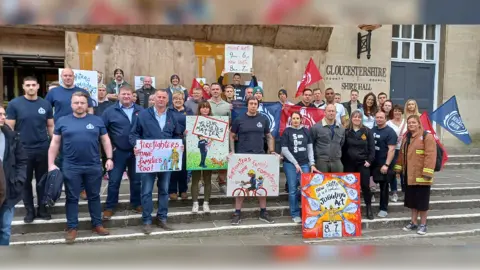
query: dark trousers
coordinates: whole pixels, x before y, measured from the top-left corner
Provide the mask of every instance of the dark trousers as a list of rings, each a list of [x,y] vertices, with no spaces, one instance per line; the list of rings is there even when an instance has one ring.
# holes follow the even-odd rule
[[[395,176],[394,172],[389,168],[387,174],[381,174],[380,170],[382,166],[375,166],[377,167],[373,167],[371,173],[372,173],[374,182],[379,184],[380,188],[380,198],[379,209],[388,212],[389,192],[389,183],[391,182],[391,178]]]
[[[364,201],[366,205],[371,205],[372,191],[371,193],[370,184],[370,170],[369,166],[368,168],[364,166],[364,162],[346,162],[345,167],[345,172],[358,173],[360,173],[360,180],[361,190],[363,195]]]
[[[82,190],[82,182],[87,194],[88,206],[91,219],[92,227],[102,226],[101,213],[102,215],[100,196],[100,192],[102,181],[102,173],[103,171],[100,164],[93,166],[81,166],[64,163],[62,172],[64,177],[66,197],[66,206],[67,228],[70,229],[74,229],[78,228],[78,207],[80,193]]]
[[[111,210],[113,211],[118,203],[119,193],[120,187],[124,172],[128,167],[127,173],[129,178],[130,190],[130,203],[133,208],[141,206],[141,176],[136,173],[135,158],[133,151],[124,151],[117,148],[113,153],[114,168],[108,172],[109,176],[107,195],[105,206],[105,210]]]
[[[27,162],[26,175],[26,181],[24,187],[23,200],[25,208],[27,212],[34,212],[34,206],[32,185],[33,175],[35,175],[36,182],[38,183],[44,174],[48,172],[48,149],[41,149],[39,150],[28,150],[27,153],[28,158]],[[42,187],[36,185],[37,201],[37,205],[40,205],[41,197],[40,197],[43,193]]]
[[[64,173],[63,166],[64,162],[62,150],[62,146],[60,146],[59,151],[59,152],[55,161],[55,164],[59,169],[62,173]],[[85,189],[83,182],[81,184],[81,190],[84,191]],[[48,168],[47,169],[48,171]]]
[[[205,161],[206,163],[207,151],[200,151],[201,156],[201,160],[199,166],[201,167],[206,166]]]
[[[169,194],[176,194],[180,193],[180,194],[188,191],[188,185],[187,181],[188,173],[186,169],[186,156],[187,156],[184,152],[182,159],[182,170],[180,171],[174,171],[171,173],[169,185]]]

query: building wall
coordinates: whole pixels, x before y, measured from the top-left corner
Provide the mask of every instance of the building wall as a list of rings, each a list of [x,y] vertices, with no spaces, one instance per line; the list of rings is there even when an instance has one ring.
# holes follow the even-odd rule
[[[311,86],[323,88],[332,87],[347,99],[350,89],[354,87],[361,90],[361,97],[371,91],[376,92],[389,92],[391,31],[391,27],[383,27],[374,31],[372,39],[372,58],[367,60],[365,52],[358,60],[356,55],[358,27],[354,26],[335,26],[330,41],[327,51],[284,50],[255,46],[253,64],[255,74],[259,80],[263,82],[266,100],[277,101],[277,93],[280,88],[287,89],[290,97],[294,97],[298,81],[302,78],[305,67],[311,56],[319,67],[324,81]],[[222,52],[217,52],[208,57],[198,55],[197,44],[193,41],[178,41],[125,36],[101,35],[99,46],[93,52],[93,68],[105,73],[107,78],[112,78],[113,70],[118,67],[124,70],[127,81],[133,82],[134,76],[147,75],[156,76],[156,87],[167,87],[171,74],[179,74],[185,87],[190,88],[192,78],[201,76],[206,78],[208,82],[216,81],[220,71],[214,63],[222,58]],[[66,32],[66,67],[79,68],[82,57],[78,49],[77,33],[73,32]],[[337,72],[345,65],[351,74],[355,67],[362,72],[367,68],[376,68],[378,76],[360,76],[349,74],[344,75],[332,74],[332,70]],[[250,80],[249,76],[245,75],[244,81]]]
[[[9,55],[9,54],[16,55],[33,55],[46,56],[63,57],[65,53],[65,38],[64,33],[60,32],[44,31],[27,31],[22,29],[8,28],[0,28],[1,33],[0,36],[0,54]]]
[[[441,53],[441,58],[443,58],[443,71],[439,76],[443,91],[439,96],[439,103],[441,104],[449,99],[451,96],[456,95],[459,108],[462,118],[471,135],[473,141],[473,145],[467,146],[455,137],[442,129],[442,139],[445,145],[450,149],[464,151],[480,147],[480,125],[478,125],[478,109],[480,98],[480,32],[480,26],[474,25],[447,25],[444,35],[444,49]]]

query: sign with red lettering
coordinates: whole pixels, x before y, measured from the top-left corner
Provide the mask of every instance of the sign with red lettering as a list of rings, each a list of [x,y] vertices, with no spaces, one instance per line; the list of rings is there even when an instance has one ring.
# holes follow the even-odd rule
[[[148,173],[170,171],[180,171],[182,168],[182,159],[184,147],[181,139],[167,139],[163,140],[138,140],[135,147],[136,157],[136,173]]]
[[[252,68],[253,62],[253,47],[254,46],[249,45],[225,44],[225,66],[224,68],[226,72],[231,73],[250,73]]]
[[[229,157],[227,177],[227,196],[233,197],[264,196],[279,196],[279,170],[280,166],[278,157],[270,154],[235,154]]]

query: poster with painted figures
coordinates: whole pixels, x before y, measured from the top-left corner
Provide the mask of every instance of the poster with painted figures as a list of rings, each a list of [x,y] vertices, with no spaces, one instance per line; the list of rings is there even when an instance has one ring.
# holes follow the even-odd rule
[[[134,150],[136,153],[136,173],[148,173],[170,171],[180,171],[182,167],[182,160],[184,147],[181,139],[167,139],[163,140],[137,140],[137,142]]]
[[[266,196],[273,197],[279,195],[279,157],[269,154],[235,154],[230,156],[228,164],[227,179],[227,196],[234,197],[245,197]]]
[[[228,165],[227,158],[229,151],[229,120],[228,116],[211,116],[207,117],[201,116],[186,116],[186,126],[187,134],[186,138],[187,164],[187,170],[226,170]]]
[[[91,98],[92,98],[95,108],[98,104],[98,73],[97,71],[85,70],[81,70],[73,69],[74,75],[74,85],[77,87],[87,90],[89,93]],[[62,86],[63,84],[61,74],[63,70],[64,69],[59,69],[59,82]]]
[[[301,181],[302,227],[303,238],[336,238],[361,236],[361,216],[360,181],[360,177],[358,173],[329,173],[319,174],[308,173],[302,174]]]

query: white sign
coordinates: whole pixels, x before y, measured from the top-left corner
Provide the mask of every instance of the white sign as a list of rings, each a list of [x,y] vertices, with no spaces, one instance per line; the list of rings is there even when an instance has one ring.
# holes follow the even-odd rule
[[[263,86],[263,81],[257,81],[258,86],[262,88],[263,89],[264,89]],[[246,86],[250,85],[250,81],[245,81],[244,85],[248,85]]]
[[[74,85],[77,87],[87,90],[89,93],[91,98],[92,98],[94,107],[96,107],[98,103],[98,71],[82,70],[73,69],[74,75]],[[63,70],[64,69],[59,69],[59,83],[63,86],[63,82],[61,74]]]
[[[148,173],[170,171],[180,171],[182,168],[183,144],[182,139],[167,139],[163,140],[138,140],[135,147],[136,155],[136,173]]]
[[[247,45],[225,44],[225,64],[224,68],[226,72],[231,73],[250,73],[253,65],[253,45]]]
[[[235,154],[229,157],[227,175],[227,196],[234,197],[265,196],[279,196],[279,158],[276,156],[268,154]]]
[[[143,78],[147,76],[135,76],[134,79],[134,84],[135,90],[139,89],[143,87]],[[156,77],[151,77],[152,81],[152,87],[155,88],[156,83],[155,78]]]
[[[197,81],[202,85],[206,84],[207,83],[206,78],[196,78]]]

